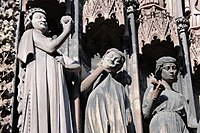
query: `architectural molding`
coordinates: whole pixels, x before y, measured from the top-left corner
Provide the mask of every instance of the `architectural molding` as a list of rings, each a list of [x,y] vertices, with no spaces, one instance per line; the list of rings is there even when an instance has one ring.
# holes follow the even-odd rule
[[[84,5],[83,8],[83,31],[85,34],[86,30],[86,25],[90,23],[91,22],[95,22],[95,19],[100,17],[104,17],[105,19],[109,19],[116,18],[118,21],[119,25],[124,24],[124,14],[123,7],[124,9],[123,1],[121,0],[86,0]]]
[[[178,44],[178,35],[176,29],[176,24],[172,16],[170,16],[168,12],[162,7],[158,5],[154,4],[148,4],[150,5],[145,5],[141,7],[140,8],[140,15],[138,21],[139,19],[138,37],[139,47],[140,53],[142,48],[142,47],[147,44],[151,44],[151,41],[155,39],[155,38],[161,40],[159,41],[167,40],[167,37],[170,36],[172,41],[175,43],[173,44]]]
[[[181,32],[186,32],[188,30],[189,24],[189,20],[183,17],[179,17],[177,18],[176,19],[177,29],[180,35]]]

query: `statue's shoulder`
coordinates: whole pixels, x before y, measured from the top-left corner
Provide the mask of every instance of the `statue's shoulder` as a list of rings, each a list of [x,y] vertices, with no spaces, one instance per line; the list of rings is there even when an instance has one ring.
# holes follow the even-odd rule
[[[32,35],[34,29],[30,29],[28,30],[27,30],[23,33],[22,38],[25,37],[30,36],[28,35]]]
[[[25,31],[24,34],[30,33],[34,31],[34,29],[29,29]]]

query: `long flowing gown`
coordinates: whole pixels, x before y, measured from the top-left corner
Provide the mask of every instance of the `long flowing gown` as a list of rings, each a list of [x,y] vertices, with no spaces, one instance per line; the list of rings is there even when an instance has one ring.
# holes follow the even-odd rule
[[[165,89],[157,99],[158,100],[154,101],[150,98],[149,93],[153,88],[152,84],[146,91],[144,95],[143,101],[143,105],[142,107],[144,116],[150,113],[151,119],[149,127],[150,131],[150,133],[189,133],[188,128],[187,130],[188,124],[188,123],[193,121],[194,120],[191,115],[190,113],[188,104],[184,96],[180,93],[169,89]],[[153,110],[150,109],[150,106],[153,107]]]
[[[125,91],[123,85],[112,78],[113,77],[109,74],[104,78],[102,78],[104,75],[99,76],[99,77],[96,81],[93,86],[94,89],[89,96],[86,107],[85,118],[85,130],[84,128],[85,133],[125,133],[127,132],[126,121],[126,112],[125,107],[126,109],[125,100]]]
[[[21,107],[22,112],[19,123],[21,132],[24,133],[73,133],[70,106],[68,91],[63,72],[63,66],[59,62],[55,60],[55,57],[40,48],[39,44],[35,44],[33,37],[33,33],[34,29],[26,31],[23,35],[20,42],[18,52],[18,59],[26,65],[24,84],[20,89],[19,97],[21,97],[21,101],[19,103]],[[48,38],[41,34],[41,37],[43,37],[43,41]]]

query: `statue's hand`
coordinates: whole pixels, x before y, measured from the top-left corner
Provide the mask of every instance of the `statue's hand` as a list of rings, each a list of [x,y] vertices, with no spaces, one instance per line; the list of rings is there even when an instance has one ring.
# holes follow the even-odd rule
[[[159,79],[157,82],[156,78],[154,81],[153,79],[151,83],[155,86],[154,87],[152,94],[152,99],[156,99],[161,93],[165,88],[164,87],[161,83],[161,82]]]
[[[72,21],[72,18],[69,16],[63,16],[60,21],[62,25],[64,30],[70,30]]]
[[[126,111],[126,125],[130,124],[132,122],[132,118],[130,108],[127,108]]]
[[[148,81],[152,84],[154,84],[156,82],[157,84],[157,79],[155,77],[153,73],[150,73],[148,77]]]

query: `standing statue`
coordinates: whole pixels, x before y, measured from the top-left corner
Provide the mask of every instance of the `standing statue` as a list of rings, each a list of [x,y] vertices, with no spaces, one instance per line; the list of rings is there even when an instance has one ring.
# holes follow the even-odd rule
[[[150,133],[189,133],[189,131],[188,127],[192,128],[196,128],[199,126],[197,122],[195,117],[193,117],[190,113],[190,109],[185,97],[180,93],[174,90],[172,86],[173,83],[176,82],[177,78],[178,71],[178,67],[176,59],[171,57],[162,57],[156,61],[156,69],[155,74],[156,80],[154,77],[151,84],[147,90],[145,91],[142,108],[143,110],[144,118],[150,120],[150,124],[149,127]]]
[[[46,36],[48,29],[46,18],[46,14],[44,10],[39,8],[31,8],[25,15],[25,31],[22,37],[18,47],[18,58],[21,65],[20,66],[19,74],[20,82],[18,88],[18,98],[19,102],[18,111],[20,115],[18,125],[19,129],[21,133],[72,133],[73,131],[69,97],[68,92],[67,86],[65,80],[63,70],[64,66],[68,70],[75,70],[79,69],[79,64],[70,58],[62,55],[57,52],[58,49],[70,34],[71,24],[72,20],[70,16],[63,16],[61,19],[61,23],[63,27],[63,32],[55,39]]]
[[[116,74],[122,67],[125,60],[123,53],[118,50],[114,48],[112,48],[108,50],[102,58],[100,63],[96,70],[93,71],[87,78],[82,81],[81,86],[81,90],[82,92],[87,91],[92,89],[92,91],[89,96],[86,107],[85,118],[85,123],[84,132],[87,133],[127,133],[127,126],[132,120],[132,118],[130,112],[130,108],[128,107],[128,103],[127,98],[125,93],[125,89],[123,85],[114,79],[114,78]]]

